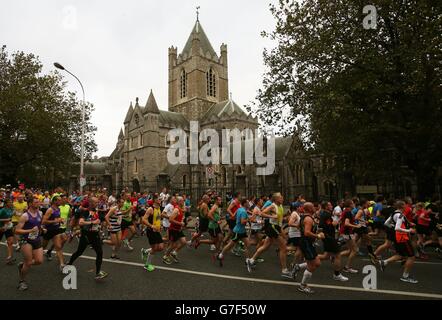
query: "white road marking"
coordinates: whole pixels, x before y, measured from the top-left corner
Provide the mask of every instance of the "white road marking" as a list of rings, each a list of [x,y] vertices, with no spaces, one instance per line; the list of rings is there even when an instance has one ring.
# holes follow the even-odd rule
[[[245,277],[227,275],[210,273],[197,271],[173,268],[155,265],[155,269],[161,270],[191,274],[210,277],[235,280],[253,282],[282,285],[295,286],[299,286],[300,283],[296,282],[291,282]],[[417,297],[425,298],[442,299],[442,294],[425,293],[406,291],[384,290],[368,290],[356,287],[347,287],[330,285],[312,284],[308,285],[314,288],[318,288],[340,290],[369,293],[384,294]],[[144,267],[145,264],[126,261],[106,259],[102,260],[110,263],[119,264],[140,267]],[[95,261],[96,257],[83,255],[79,258]],[[440,264],[442,263],[420,262],[427,264]],[[71,256],[71,253],[62,253],[66,256]],[[6,243],[2,242],[0,244],[6,246]]]

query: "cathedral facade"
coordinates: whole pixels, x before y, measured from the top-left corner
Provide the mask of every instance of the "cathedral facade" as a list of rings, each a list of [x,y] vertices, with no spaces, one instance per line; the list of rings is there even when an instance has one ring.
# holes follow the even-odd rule
[[[234,190],[241,191],[243,195],[266,194],[276,191],[287,191],[283,193],[306,192],[305,183],[304,160],[300,153],[296,164],[288,159],[295,155],[298,144],[294,138],[276,138],[276,168],[274,174],[267,176],[256,176],[256,166],[243,164],[229,165],[171,165],[167,160],[167,152],[173,141],[169,141],[168,130],[180,128],[189,134],[189,121],[198,121],[200,130],[210,128],[219,132],[223,129],[255,130],[259,127],[258,120],[248,114],[232,100],[229,94],[228,61],[227,45],[222,44],[218,53],[213,48],[199,20],[197,20],[185,45],[180,54],[177,47],[170,47],[168,53],[168,111],[159,108],[151,90],[146,103],[142,103],[138,98],[129,107],[115,149],[107,160],[107,171],[111,178],[112,189],[118,191],[124,188],[135,191],[158,191],[166,186],[173,192],[183,192],[197,199],[208,189],[213,189],[223,195]]]

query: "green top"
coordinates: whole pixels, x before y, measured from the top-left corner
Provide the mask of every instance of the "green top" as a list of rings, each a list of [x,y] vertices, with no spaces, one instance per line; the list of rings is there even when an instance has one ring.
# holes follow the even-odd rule
[[[13,215],[13,209],[11,208],[1,208],[0,211],[0,219],[11,219]],[[4,227],[5,224],[9,224],[8,223],[2,222],[0,222],[0,227]]]
[[[121,206],[121,211],[125,211],[131,208],[132,206],[131,202],[129,201],[125,201],[122,207]],[[126,222],[130,222],[132,221],[132,217],[130,209],[129,212],[123,216],[123,220],[128,221]]]
[[[67,204],[59,206],[60,212],[60,216],[64,221],[60,226],[61,229],[66,229],[67,227],[67,223],[68,221],[70,208],[71,208],[69,204]]]
[[[220,212],[219,214],[220,208],[217,208],[214,213],[214,220],[210,220],[209,223],[208,228],[213,230],[217,228],[218,226],[218,222],[220,219]]]

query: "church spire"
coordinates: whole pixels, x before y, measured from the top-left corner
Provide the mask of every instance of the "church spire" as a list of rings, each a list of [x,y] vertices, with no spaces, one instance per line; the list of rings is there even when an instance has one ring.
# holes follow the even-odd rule
[[[197,6],[196,9],[197,18],[196,21],[199,22],[199,12],[200,6]]]

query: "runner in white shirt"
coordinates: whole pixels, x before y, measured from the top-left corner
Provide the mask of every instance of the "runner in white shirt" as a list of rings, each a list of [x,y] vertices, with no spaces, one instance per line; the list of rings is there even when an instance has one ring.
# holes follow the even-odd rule
[[[176,199],[173,195],[168,204],[166,204],[163,210],[161,215],[163,219],[162,220],[163,231],[165,231],[165,236],[162,241],[168,241],[168,229],[170,225],[169,219],[172,215],[176,204]]]

